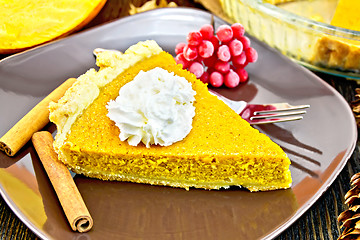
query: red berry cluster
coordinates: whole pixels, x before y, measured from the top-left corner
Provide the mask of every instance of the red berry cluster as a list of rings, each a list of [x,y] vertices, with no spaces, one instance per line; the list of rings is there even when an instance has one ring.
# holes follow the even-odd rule
[[[182,64],[184,68],[197,75],[195,76],[205,83],[209,83],[216,88],[224,85],[230,88],[237,87],[239,83],[248,81],[248,74],[244,68],[248,63],[257,61],[258,55],[256,50],[250,46],[250,39],[244,36],[245,30],[243,26],[239,23],[231,25],[223,25],[219,26],[215,35],[213,26],[209,24],[202,26],[199,31],[190,32],[187,37],[187,43],[178,43],[175,48],[176,55],[175,59],[178,64]]]

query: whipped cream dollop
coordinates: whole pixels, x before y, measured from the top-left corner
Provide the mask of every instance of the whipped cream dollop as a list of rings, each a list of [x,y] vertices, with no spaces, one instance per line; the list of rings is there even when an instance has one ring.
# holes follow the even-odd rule
[[[192,88],[191,83],[184,78],[158,67],[145,72],[140,71],[134,80],[124,85],[119,91],[119,95],[115,100],[111,100],[107,105],[108,112],[107,116],[111,119],[120,130],[120,140],[123,141],[127,140],[130,145],[135,146],[142,142],[149,148],[151,143],[163,146],[168,146],[183,139],[188,135],[192,128],[192,122],[195,115],[195,109],[194,104],[196,92]]]

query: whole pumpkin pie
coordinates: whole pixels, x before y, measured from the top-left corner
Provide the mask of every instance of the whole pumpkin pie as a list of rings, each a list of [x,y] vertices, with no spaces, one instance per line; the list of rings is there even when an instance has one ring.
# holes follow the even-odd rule
[[[58,130],[53,147],[58,154],[60,160],[74,172],[90,177],[106,180],[113,180],[179,187],[187,189],[191,187],[209,189],[227,188],[231,186],[241,186],[253,191],[282,189],[291,187],[291,174],[289,169],[290,161],[284,151],[267,136],[252,127],[218,98],[209,93],[206,85],[199,80],[191,73],[183,69],[181,65],[177,65],[173,57],[164,51],[153,41],[149,40],[132,46],[124,53],[106,51],[98,54],[97,59],[98,71],[92,69],[80,76],[74,84],[57,103],[50,104],[50,120],[56,124]],[[139,74],[150,71],[156,69],[162,69],[176,76],[184,78],[190,85],[195,94],[193,104],[194,112],[189,133],[183,138],[169,145],[163,144],[145,144],[141,142],[136,145],[127,140],[120,140],[121,129],[109,116],[109,103],[117,100],[120,90],[135,80]]]

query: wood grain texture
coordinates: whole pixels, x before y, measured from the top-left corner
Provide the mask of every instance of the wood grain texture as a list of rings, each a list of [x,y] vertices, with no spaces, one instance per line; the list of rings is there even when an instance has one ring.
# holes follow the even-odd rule
[[[3,239],[38,239],[36,235],[30,230],[29,230],[25,224],[20,221],[17,217],[11,210],[3,199],[4,198],[0,197],[0,238]]]
[[[350,179],[354,173],[360,172],[360,163],[359,142],[355,150],[344,169],[331,186],[317,202],[298,220],[278,237],[276,239],[282,240],[295,239],[311,239],[320,240],[325,239],[334,240],[338,238],[342,229],[337,221],[338,215],[348,207],[344,204],[344,195],[350,188]],[[0,239],[38,239],[35,234],[30,231],[17,217],[6,204],[4,200],[0,196]],[[135,6],[140,6],[147,0],[134,0],[130,1],[120,0],[108,0],[102,11],[87,27],[95,26],[101,23],[108,22],[121,17],[126,16],[129,8],[129,2],[133,2]],[[349,103],[354,100],[355,88],[359,87],[357,82],[344,79],[339,77],[335,77],[320,73],[316,74],[337,90]],[[204,8],[200,5],[191,1],[179,0],[174,2],[181,6]]]

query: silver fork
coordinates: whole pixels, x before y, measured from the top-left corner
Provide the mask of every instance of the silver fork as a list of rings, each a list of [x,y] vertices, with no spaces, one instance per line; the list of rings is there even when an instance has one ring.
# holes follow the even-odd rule
[[[306,113],[305,109],[310,107],[310,105],[298,105],[294,106],[287,103],[260,104],[250,104],[244,101],[236,101],[229,99],[210,89],[209,88],[210,93],[216,96],[225,103],[245,120],[249,122],[252,126],[253,125],[282,122],[299,120],[304,119],[302,115]]]

